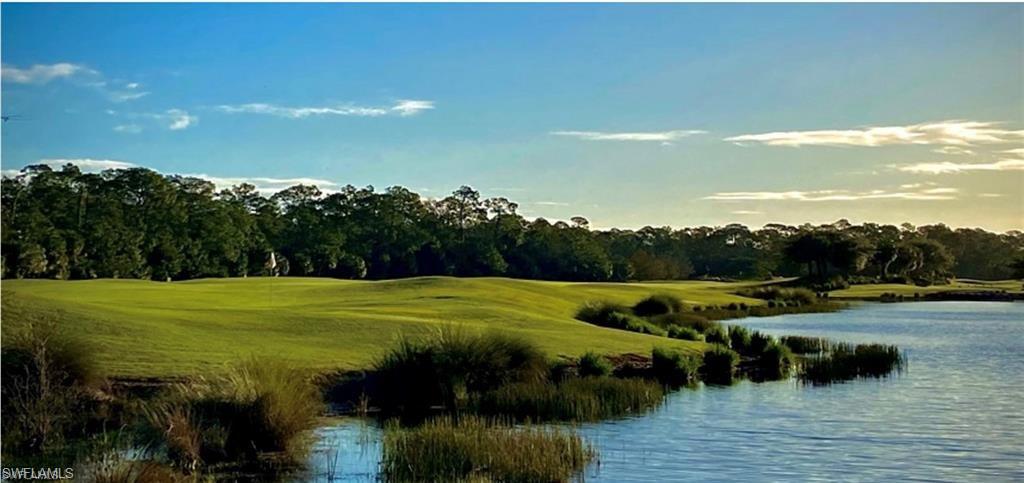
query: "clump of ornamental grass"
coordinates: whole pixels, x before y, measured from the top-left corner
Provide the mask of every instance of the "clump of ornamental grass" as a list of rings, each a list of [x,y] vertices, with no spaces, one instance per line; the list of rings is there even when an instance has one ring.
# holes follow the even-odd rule
[[[694,341],[704,341],[705,339],[703,334],[693,328],[687,327],[683,327],[676,325],[670,325],[667,329],[667,333],[668,337],[676,339]]]
[[[532,427],[514,427],[505,422],[478,417],[468,416],[456,419],[449,415],[432,419],[417,427],[403,428],[396,424],[387,425],[383,435],[381,468],[383,481],[499,481],[512,483],[568,481],[579,474],[596,456],[595,450],[575,433],[563,429]]]
[[[788,347],[774,340],[770,340],[768,344],[758,355],[756,359],[756,364],[761,378],[768,380],[775,380],[787,377],[795,363],[795,359],[792,353]]]
[[[287,461],[300,461],[308,448],[308,434],[324,410],[319,390],[307,374],[277,362],[252,360],[231,368],[222,376],[180,385],[165,396],[146,405],[144,411],[149,428],[148,437],[152,446],[161,447],[178,468],[191,472],[203,465],[221,462],[250,463],[267,454],[275,454]]]
[[[654,377],[663,384],[672,385],[680,385],[695,381],[702,362],[699,358],[689,356],[677,351],[657,347],[652,350],[652,365],[651,370]]]
[[[818,337],[796,336],[782,336],[779,341],[784,345],[790,348],[793,353],[798,354],[818,354],[829,350],[830,344],[828,339]]]
[[[0,384],[2,403],[1,415],[3,431],[3,452],[10,454],[35,454],[61,448],[68,438],[81,433],[89,419],[95,402],[91,396],[101,382],[92,358],[90,347],[74,337],[51,320],[38,320],[4,334],[2,350],[2,378]]]
[[[569,378],[557,384],[545,381],[508,384],[480,395],[473,409],[480,414],[509,417],[519,421],[591,421],[645,412],[657,406],[662,402],[664,394],[661,385],[643,379],[606,377],[586,377],[582,378]]]
[[[434,407],[441,407],[455,412],[467,402],[470,396],[515,382],[533,382],[546,379],[550,367],[542,350],[521,338],[499,333],[470,333],[457,328],[445,327],[423,338],[402,337],[396,346],[376,363],[377,384],[372,399],[387,413],[413,417],[423,417]]]
[[[647,297],[635,304],[632,309],[634,314],[641,317],[647,317],[682,312],[684,309],[684,303],[677,297],[666,294],[656,294]]]
[[[613,368],[611,362],[606,358],[594,352],[587,352],[579,358],[577,367],[578,375],[582,377],[595,376],[606,376],[612,373]]]
[[[703,363],[701,369],[703,377],[706,382],[718,384],[729,384],[731,383],[740,359],[739,354],[723,345],[716,344],[703,353]]]

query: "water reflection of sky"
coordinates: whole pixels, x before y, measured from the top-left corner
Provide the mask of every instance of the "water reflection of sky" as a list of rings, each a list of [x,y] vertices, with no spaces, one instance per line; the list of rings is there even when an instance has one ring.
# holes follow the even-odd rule
[[[806,388],[795,381],[760,383],[742,382],[730,387],[706,387],[673,393],[665,405],[650,415],[581,426],[579,431],[600,450],[600,463],[587,470],[586,481],[753,481],[833,480],[1024,481],[1024,312],[1024,304],[943,302],[939,303],[869,304],[845,312],[744,320],[744,325],[770,333],[821,336],[849,342],[881,342],[899,344],[909,355],[909,370],[894,378]],[[379,429],[358,421],[342,420],[320,430],[321,439],[313,459],[317,480],[327,480],[330,473],[339,481],[367,481],[375,479],[379,457]]]

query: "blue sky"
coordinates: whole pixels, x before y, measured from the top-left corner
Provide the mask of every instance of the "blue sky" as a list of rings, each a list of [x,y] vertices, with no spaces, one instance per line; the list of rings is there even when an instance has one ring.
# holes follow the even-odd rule
[[[441,196],[462,184],[519,202],[524,215],[563,219],[582,214],[599,227],[682,226],[739,222],[747,224],[853,221],[935,223],[1005,230],[1024,228],[1024,9],[1023,5],[76,5],[2,5],[3,114],[21,117],[2,124],[2,166],[5,171],[40,162],[71,160],[86,168],[139,165],[163,172],[202,175],[222,185],[248,179],[268,191],[298,179],[320,180],[323,189],[343,185],[406,186],[426,196]]]

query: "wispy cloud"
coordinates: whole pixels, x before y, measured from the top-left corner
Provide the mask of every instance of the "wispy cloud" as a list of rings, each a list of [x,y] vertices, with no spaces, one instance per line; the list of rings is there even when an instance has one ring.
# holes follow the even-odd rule
[[[398,103],[391,107],[390,110],[397,113],[401,116],[412,116],[426,110],[431,110],[435,108],[433,101],[417,100],[400,100]]]
[[[1011,171],[1024,170],[1024,159],[1006,159],[987,163],[930,162],[899,166],[895,166],[898,170],[906,172],[921,174],[942,174],[957,173],[977,171]]]
[[[262,114],[294,119],[300,119],[315,116],[325,116],[329,115],[338,116],[375,117],[394,115],[406,117],[414,115],[426,110],[434,109],[434,101],[418,100],[401,100],[390,106],[380,107],[367,107],[351,105],[345,105],[310,107],[288,107],[265,103],[252,103],[237,105],[220,105],[215,108],[222,112],[232,114]]]
[[[110,110],[105,110],[108,115],[137,121],[141,120],[147,122],[156,123],[169,130],[182,130],[193,126],[198,123],[199,117],[191,114],[185,110],[176,108],[172,108],[162,112],[152,113],[141,113]],[[134,122],[115,126],[114,130],[120,132],[137,133],[142,131],[142,126]]]
[[[184,174],[180,176],[199,178],[213,183],[217,189],[225,189],[246,183],[255,186],[257,191],[265,195],[271,195],[289,187],[301,184],[308,185],[315,185],[327,194],[337,191],[340,187],[339,183],[323,179],[305,177],[285,178],[263,177],[225,177],[202,174]],[[74,165],[84,172],[98,172],[110,169],[125,169],[142,167],[134,163],[116,160],[84,158],[48,158],[39,160],[30,164],[37,165],[46,165],[57,170],[68,164]],[[13,177],[19,174],[21,170],[2,170],[3,177]]]
[[[136,124],[123,124],[114,126],[113,130],[116,132],[131,134],[136,134],[142,132],[142,127]]]
[[[978,197],[987,198],[1000,198],[1004,196],[1003,194],[995,193],[982,193],[978,194]]]
[[[256,187],[257,191],[265,195],[270,195],[295,185],[314,185],[327,194],[338,190],[339,184],[328,180],[302,177],[292,178],[252,177],[222,177],[203,174],[186,174],[182,176],[199,178],[211,182],[219,189],[224,189],[243,184],[250,184]]]
[[[139,99],[149,94],[149,92],[138,90],[142,87],[138,82],[108,81],[100,71],[79,64],[63,62],[52,64],[36,64],[26,68],[21,68],[10,65],[3,65],[0,69],[4,81],[22,84],[46,84],[53,80],[62,78],[73,79],[75,84],[94,89],[113,102],[124,102]]]
[[[4,65],[0,66],[0,74],[3,80],[15,83],[24,84],[44,84],[59,78],[67,78],[82,73],[95,72],[79,64],[62,62],[53,64],[36,64],[26,68],[20,68],[10,65]]]
[[[1004,123],[980,121],[949,120],[947,121],[900,126],[868,127],[854,129],[772,132],[756,134],[747,134],[725,138],[725,140],[739,144],[753,143],[774,146],[798,147],[803,146],[858,146],[871,147],[889,145],[912,144],[964,146],[985,143],[1005,143],[1024,139],[1024,130],[1011,130],[1000,127]]]
[[[132,163],[123,161],[104,159],[82,158],[45,158],[30,164],[33,165],[46,165],[53,169],[59,169],[68,164],[74,165],[84,172],[97,172],[109,169],[125,169],[139,167]],[[5,170],[5,175],[16,174],[21,170]]]
[[[740,192],[721,192],[702,198],[706,200],[725,201],[789,201],[812,202],[880,200],[951,200],[956,199],[957,190],[953,188],[935,188],[926,190],[914,191],[898,191],[876,190],[856,192],[845,190],[784,191]]]
[[[734,210],[736,211],[732,211],[729,213],[736,215],[759,215],[764,213],[760,211],[744,210]]]
[[[540,206],[556,206],[561,207],[570,206],[570,204],[565,202],[549,201],[539,201],[531,203]]]
[[[972,155],[976,153],[972,150],[968,149],[957,146],[942,146],[931,151],[939,154],[954,155]]]
[[[672,141],[691,136],[706,133],[706,131],[700,130],[670,130],[672,131],[650,132],[609,132],[587,131],[553,131],[548,134],[556,136],[574,137],[575,138],[590,141],[618,141],[651,142],[669,143]]]

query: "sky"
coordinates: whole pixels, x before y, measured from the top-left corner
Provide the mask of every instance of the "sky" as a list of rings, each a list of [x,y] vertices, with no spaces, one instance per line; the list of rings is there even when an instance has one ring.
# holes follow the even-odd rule
[[[427,197],[441,197],[462,185],[518,202],[524,216],[557,219],[585,216],[595,228],[827,222],[936,223],[1001,231],[1024,229],[1024,4],[844,5],[625,5],[59,4],[3,4],[0,8],[2,71],[2,168],[7,175],[27,165],[77,163],[83,170],[143,166],[163,173],[202,176],[222,187],[249,181],[267,193],[302,181],[329,191],[344,185],[404,186]]]

